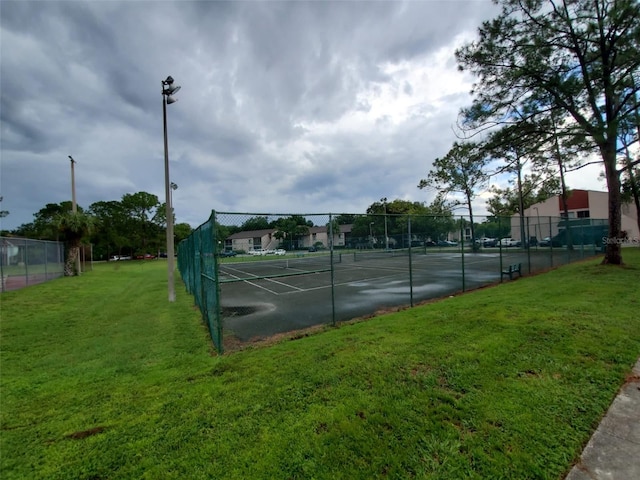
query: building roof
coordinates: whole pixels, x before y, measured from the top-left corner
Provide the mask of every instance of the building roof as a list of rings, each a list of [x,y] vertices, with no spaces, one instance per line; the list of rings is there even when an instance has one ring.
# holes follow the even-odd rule
[[[263,229],[261,230],[243,231],[235,233],[227,237],[227,239],[242,239],[260,237],[271,234],[274,234],[278,229]]]
[[[242,239],[246,239],[258,237],[262,237],[266,235],[272,235],[279,230],[273,227],[272,229],[267,229],[237,232],[227,237],[227,239],[236,240]],[[309,227],[309,233],[316,233],[327,232],[327,226],[315,226],[313,227]],[[350,233],[353,225],[349,224],[344,225],[339,225],[339,232],[335,233]]]

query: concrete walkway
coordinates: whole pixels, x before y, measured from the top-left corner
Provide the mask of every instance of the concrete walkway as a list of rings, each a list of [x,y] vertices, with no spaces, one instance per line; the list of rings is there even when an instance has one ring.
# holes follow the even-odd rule
[[[614,400],[602,421],[585,448],[578,464],[574,466],[565,480],[629,480],[640,479],[640,358],[634,367],[631,375]]]

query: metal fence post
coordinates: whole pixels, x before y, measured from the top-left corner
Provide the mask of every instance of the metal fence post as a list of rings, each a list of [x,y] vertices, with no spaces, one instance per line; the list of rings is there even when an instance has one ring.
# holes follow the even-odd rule
[[[554,260],[553,253],[553,242],[552,223],[551,216],[548,217],[549,230],[550,248],[549,246],[550,258],[550,266],[553,267],[553,258]]]
[[[335,280],[334,273],[335,275],[334,262],[334,254],[333,229],[332,214],[329,214],[329,235],[330,259],[330,271],[331,293],[332,315],[332,325],[335,326],[336,324],[335,297]]]
[[[464,235],[465,221],[464,217],[460,217],[460,241],[461,261],[462,283],[462,292],[466,291],[465,267],[464,241]]]
[[[29,264],[28,245],[28,241],[29,240],[25,239],[24,256],[24,263],[25,277],[26,285],[29,285],[28,262]]]
[[[214,284],[215,292],[215,315],[218,350],[221,355],[223,352],[223,328],[221,318],[220,295],[219,270],[219,265],[217,251],[217,219],[215,210],[212,210],[212,217],[213,221],[212,230],[213,256]]]
[[[409,277],[410,299],[410,306],[412,307],[414,306],[413,295],[413,280],[412,257],[412,236],[411,223],[411,219],[409,216],[407,219],[408,245],[409,259]]]
[[[3,293],[5,290],[5,281],[4,272],[5,254],[8,258],[8,247],[5,240],[1,238],[2,242],[0,249],[0,280],[1,284],[0,288]]]
[[[530,241],[531,237],[530,232],[529,218],[527,215],[526,220],[526,236],[527,240],[526,241],[525,246],[527,253],[528,269],[528,273],[531,274],[531,253],[530,249],[531,249]]]
[[[43,246],[44,248],[44,268],[45,280],[48,280],[48,251],[47,246],[48,248],[48,242],[45,241]]]
[[[500,283],[504,282],[503,281],[503,276],[501,272],[504,270],[503,264],[502,243],[501,238],[498,238],[499,255],[500,277]],[[498,217],[498,233],[499,233],[498,237],[502,236],[501,235],[501,223],[502,217]]]

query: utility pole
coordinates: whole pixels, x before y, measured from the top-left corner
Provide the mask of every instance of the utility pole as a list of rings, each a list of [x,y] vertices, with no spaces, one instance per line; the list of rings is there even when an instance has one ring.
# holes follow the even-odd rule
[[[71,163],[71,176],[72,198],[72,211],[73,213],[77,213],[76,195],[75,187],[75,183],[74,166],[76,162],[69,154],[69,158]]]
[[[385,197],[380,199],[383,204],[384,208],[384,224],[385,244],[385,250],[389,251],[389,241],[387,223],[387,198]]]
[[[76,192],[75,187],[75,179],[74,166],[76,162],[70,154],[69,157],[71,164],[71,177],[72,199],[72,212],[77,214]],[[76,270],[78,275],[82,274],[81,273],[80,249],[78,247],[78,251],[76,257]]]
[[[164,149],[165,186],[166,220],[166,230],[168,282],[168,298],[169,302],[175,302],[176,297],[174,281],[174,234],[172,196],[172,192],[177,186],[173,189],[173,184],[170,180],[168,148],[167,119],[166,106],[177,101],[172,95],[182,88],[174,83],[174,79],[169,75],[167,79],[162,81],[163,109]]]

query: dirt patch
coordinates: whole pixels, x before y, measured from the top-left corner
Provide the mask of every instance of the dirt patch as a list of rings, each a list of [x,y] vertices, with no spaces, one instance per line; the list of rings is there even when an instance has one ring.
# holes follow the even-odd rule
[[[628,378],[625,379],[625,383],[633,383],[640,382],[640,375],[636,375],[632,374],[626,377]]]
[[[65,435],[65,438],[74,439],[82,439],[101,433],[108,428],[104,426],[98,426],[87,430],[75,432],[71,434]]]

